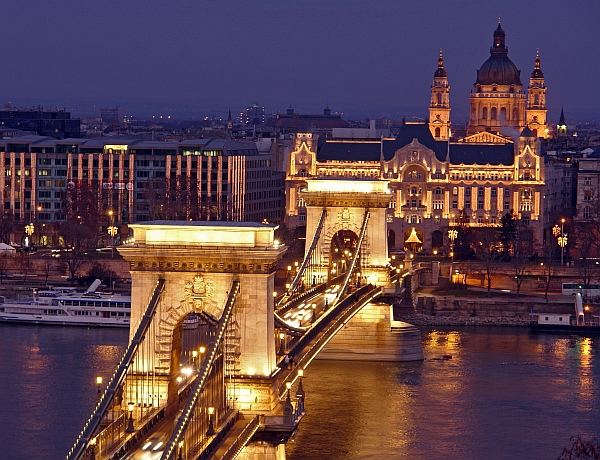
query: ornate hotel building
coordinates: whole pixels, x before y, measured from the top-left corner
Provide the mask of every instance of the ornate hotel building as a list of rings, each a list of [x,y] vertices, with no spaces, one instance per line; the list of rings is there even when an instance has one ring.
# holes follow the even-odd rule
[[[328,140],[311,133],[300,133],[295,136],[295,144],[289,158],[286,179],[286,217],[289,228],[304,226],[305,212],[301,191],[307,178],[374,178],[388,180],[393,196],[387,213],[389,247],[403,248],[411,234],[416,233],[422,245],[417,249],[448,250],[447,229],[460,221],[474,228],[498,224],[502,215],[511,211],[529,227],[536,242],[544,242],[544,228],[551,224],[544,222],[546,187],[546,157],[539,138],[547,136],[547,128],[544,78],[537,55],[527,92],[523,92],[519,71],[508,57],[504,31],[499,24],[495,32],[490,57],[477,73],[477,79],[470,97],[471,113],[466,137],[456,139],[451,137],[449,85],[441,51],[433,80],[428,123],[405,123],[395,139],[367,140]]]

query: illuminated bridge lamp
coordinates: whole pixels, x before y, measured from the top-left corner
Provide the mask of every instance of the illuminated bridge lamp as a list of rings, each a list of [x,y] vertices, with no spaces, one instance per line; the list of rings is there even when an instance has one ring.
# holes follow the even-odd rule
[[[129,414],[128,419],[128,424],[126,429],[126,433],[133,433],[135,430],[132,416],[134,409],[135,405],[133,402],[129,402],[128,405],[128,410]]]
[[[101,393],[101,386],[103,382],[103,377],[101,376],[97,376],[96,379],[97,387],[97,391],[99,397]]]
[[[215,430],[214,429],[213,417],[215,410],[215,408],[211,406],[207,408],[209,420],[209,423],[208,428],[206,434],[208,436],[212,436],[216,434]]]
[[[179,448],[178,459],[176,460],[183,460],[183,450],[184,442],[183,440],[179,442],[178,447]]]
[[[287,395],[286,398],[289,402],[290,399],[292,383],[290,382],[286,382]]]
[[[278,353],[279,356],[283,356],[285,354],[284,345],[285,334],[282,332],[280,332],[279,335],[280,343],[280,347]]]

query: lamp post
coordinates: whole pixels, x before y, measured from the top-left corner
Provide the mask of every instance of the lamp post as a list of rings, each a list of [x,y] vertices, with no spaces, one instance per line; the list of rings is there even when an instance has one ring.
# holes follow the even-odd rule
[[[178,456],[177,460],[183,460],[183,450],[184,440],[180,441],[178,445],[179,449]]]
[[[111,258],[113,258],[114,254],[114,239],[118,232],[118,228],[117,227],[113,225],[113,214],[114,214],[112,210],[109,210],[108,212],[110,219],[110,224],[108,228],[108,233],[111,238]]]
[[[208,407],[208,411],[209,423],[208,428],[206,434],[208,436],[212,436],[216,434],[215,430],[214,429],[213,417],[215,410],[215,408],[211,406],[212,407]]]
[[[126,433],[133,433],[135,430],[132,416],[135,405],[133,402],[129,402],[128,405],[128,414],[129,412],[128,420],[128,424],[126,428]]]
[[[454,249],[454,241],[457,237],[458,236],[458,232],[456,229],[452,229],[448,231],[448,236],[451,242],[451,252],[450,254],[452,259],[452,263],[453,263]]]
[[[97,376],[96,378],[97,388],[97,393],[99,399],[101,395],[101,388],[103,381],[103,377],[101,376]]]
[[[564,249],[567,244],[568,239],[567,237],[567,233],[564,232],[564,227],[565,219],[563,218],[561,219],[561,223],[560,230],[557,224],[553,228],[553,235],[557,238],[558,244],[561,248],[561,268],[564,264]]]
[[[279,334],[280,343],[280,347],[279,350],[277,354],[280,356],[286,355],[285,354],[284,345],[285,333],[281,332]]]
[[[35,228],[33,223],[30,223],[24,227],[25,232],[28,236],[27,240],[26,241],[26,246],[29,247],[30,243],[31,236],[32,236],[35,230]]]

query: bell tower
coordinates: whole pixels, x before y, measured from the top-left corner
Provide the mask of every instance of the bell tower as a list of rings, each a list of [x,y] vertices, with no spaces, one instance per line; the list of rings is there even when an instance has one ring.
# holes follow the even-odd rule
[[[434,74],[433,82],[431,88],[431,100],[429,110],[429,128],[434,139],[444,141],[449,139],[451,135],[450,126],[450,113],[449,92],[450,88],[446,71],[444,65],[442,50],[440,50],[438,62],[438,67]]]
[[[544,77],[540,64],[539,50],[537,50],[534,69],[530,76],[530,80],[527,92],[527,104],[526,115],[527,125],[536,137],[541,138],[548,138],[547,112],[546,105],[546,89]]]

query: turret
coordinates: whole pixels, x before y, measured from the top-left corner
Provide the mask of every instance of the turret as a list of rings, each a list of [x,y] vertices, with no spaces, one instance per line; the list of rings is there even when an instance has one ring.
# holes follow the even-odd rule
[[[431,88],[431,99],[429,111],[429,126],[432,136],[437,140],[448,140],[450,136],[450,112],[449,93],[450,87],[448,81],[447,73],[444,67],[444,62],[442,52],[440,49],[438,63],[438,67],[434,74],[433,82]]]
[[[539,50],[537,50],[533,73],[531,73],[529,85],[527,91],[527,102],[526,115],[527,125],[536,137],[543,138],[547,138],[549,133],[547,122],[546,95],[546,91],[544,75],[541,69]]]

